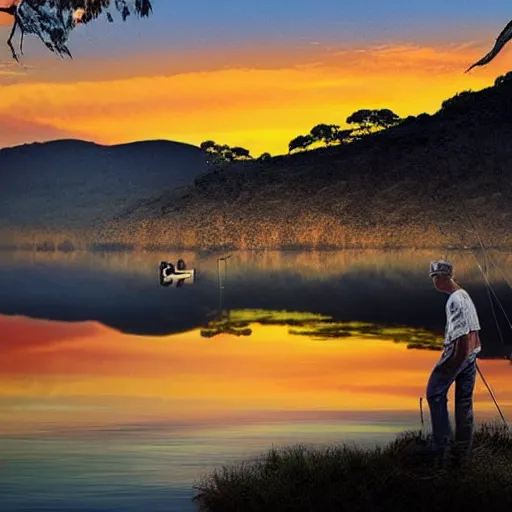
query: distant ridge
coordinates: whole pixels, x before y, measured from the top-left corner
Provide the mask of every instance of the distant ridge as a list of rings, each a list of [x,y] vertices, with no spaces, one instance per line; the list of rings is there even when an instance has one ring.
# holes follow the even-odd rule
[[[189,183],[199,174],[205,172],[205,158],[200,149],[190,144],[164,140],[150,140],[111,145],[105,145],[77,139],[62,139],[46,142],[37,142],[0,149],[0,227],[47,229],[71,228],[76,229],[88,228],[98,222],[115,217],[119,213],[143,200]]]
[[[369,135],[352,143],[271,158],[267,161],[250,161],[231,164],[198,177],[191,188],[181,197],[157,198],[135,210],[110,229],[121,241],[143,221],[147,240],[152,240],[168,224],[179,217],[181,239],[175,235],[165,242],[206,249],[214,247],[248,249],[318,248],[459,247],[478,244],[478,240],[464,213],[461,197],[486,243],[496,247],[512,247],[512,72],[497,79],[495,85],[476,92],[464,91],[445,101],[437,113],[411,116],[395,127]]]

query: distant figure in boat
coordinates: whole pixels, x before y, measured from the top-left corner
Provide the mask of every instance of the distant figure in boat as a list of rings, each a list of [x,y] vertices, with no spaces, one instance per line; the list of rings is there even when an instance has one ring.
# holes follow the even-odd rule
[[[186,279],[191,281],[189,282],[194,282],[196,274],[194,269],[186,270],[186,265],[183,259],[179,259],[177,262],[175,268],[174,264],[163,260],[160,264],[159,271],[160,284],[165,287],[171,286],[176,279],[176,287],[181,288],[184,284]]]

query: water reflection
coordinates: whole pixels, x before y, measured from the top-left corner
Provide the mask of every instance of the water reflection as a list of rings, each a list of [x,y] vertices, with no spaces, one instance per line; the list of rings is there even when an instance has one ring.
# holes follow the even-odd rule
[[[0,316],[2,327],[0,370],[0,425],[4,432],[38,431],[56,427],[73,428],[151,424],[155,421],[168,427],[189,425],[240,413],[259,416],[263,411],[376,410],[417,410],[417,400],[424,392],[425,380],[440,354],[427,350],[408,350],[406,343],[392,343],[390,331],[388,338],[362,330],[360,325],[354,325],[350,336],[325,339],[293,334],[288,326],[250,321],[252,336],[243,338],[227,335],[218,336],[214,343],[202,337],[199,329],[159,338],[127,335],[97,324],[66,324]],[[504,407],[512,406],[511,367],[504,361],[482,361],[482,367]],[[492,410],[493,406],[484,387],[476,389],[482,407]]]
[[[312,339],[325,340],[355,336],[360,339],[373,339],[390,340],[396,343],[402,342],[407,344],[407,348],[416,349],[441,350],[443,343],[443,337],[424,329],[411,328],[406,326],[391,327],[361,322],[337,322],[331,317],[318,314],[288,311],[242,310],[228,310],[222,313],[220,318],[209,322],[207,328],[200,331],[202,337],[213,337],[222,334],[228,334],[236,336],[250,336],[253,332],[249,326],[251,322],[266,325],[294,326],[286,331],[291,335],[305,336]]]
[[[335,336],[335,323],[358,322],[397,328],[405,326],[428,331],[439,337],[443,333],[445,296],[434,290],[426,272],[430,260],[443,256],[454,260],[459,279],[473,297],[481,317],[483,349],[482,357],[503,357],[512,351],[510,344],[510,328],[500,309],[496,308],[499,326],[504,337],[506,347],[501,343],[484,282],[471,254],[408,250],[400,251],[270,252],[235,252],[229,260],[219,261],[224,255],[186,252],[179,254],[157,253],[33,253],[20,251],[0,254],[0,313],[66,321],[96,321],[126,333],[158,336],[202,328],[206,336],[217,336],[227,332],[248,334],[245,320],[234,317],[233,311],[252,310],[313,312],[330,318],[330,335]],[[193,284],[177,289],[160,287],[158,281],[158,267],[161,260],[176,260],[183,257],[189,267],[198,269],[198,278]],[[512,311],[512,291],[495,268],[489,278],[506,311]],[[508,274],[512,261],[511,254],[496,251],[493,256],[502,271]],[[221,278],[223,288],[221,297],[218,290]],[[426,345],[424,338],[416,342]],[[323,325],[325,336],[328,325]],[[336,333],[343,335],[343,328]]]
[[[257,456],[273,445],[296,443],[331,444],[349,441],[367,445],[386,443],[402,430],[420,428],[418,397],[423,395],[428,374],[440,355],[429,350],[408,350],[407,344],[415,335],[421,340],[428,333],[410,327],[401,329],[357,322],[343,324],[325,315],[299,312],[230,309],[230,322],[247,322],[252,336],[217,335],[214,340],[204,338],[199,328],[163,337],[129,335],[97,323],[66,323],[0,315],[0,452],[0,504],[3,511],[97,509],[108,511],[192,510],[193,482],[206,472],[227,462]],[[512,418],[512,367],[504,361],[484,360],[480,364],[507,418]],[[477,421],[496,419],[496,410],[482,381],[476,381],[475,408]],[[325,326],[335,326],[327,333]]]
[[[228,334],[236,336],[250,336],[253,330],[249,327],[249,323],[243,320],[239,321],[233,320],[230,309],[224,310],[224,290],[227,283],[227,261],[233,255],[228,256],[217,258],[217,266],[219,297],[219,302],[217,318],[209,322],[206,328],[201,329],[200,334],[203,337],[210,338],[224,334]],[[221,262],[223,262],[224,269],[223,274],[221,271]]]

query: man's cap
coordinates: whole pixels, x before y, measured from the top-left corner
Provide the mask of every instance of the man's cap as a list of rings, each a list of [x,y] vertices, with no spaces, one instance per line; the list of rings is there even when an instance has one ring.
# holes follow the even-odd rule
[[[429,277],[432,277],[436,275],[440,275],[445,276],[452,277],[453,273],[453,266],[450,261],[444,260],[439,260],[435,261],[431,261],[430,266],[429,273]]]

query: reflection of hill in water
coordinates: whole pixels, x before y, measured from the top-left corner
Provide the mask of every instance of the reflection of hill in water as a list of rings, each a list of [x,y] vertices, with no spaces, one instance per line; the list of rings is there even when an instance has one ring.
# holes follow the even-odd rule
[[[473,297],[481,319],[482,357],[500,357],[511,352],[510,329],[499,307],[495,307],[504,341],[502,345],[494,320],[485,283],[471,253],[459,251],[445,254],[423,250],[351,250],[330,252],[282,252],[276,251],[234,252],[225,266],[222,261],[219,270],[225,286],[221,308],[219,302],[217,258],[226,254],[185,252],[111,252],[105,253],[69,252],[0,252],[0,314],[17,315],[63,321],[96,321],[125,333],[160,336],[204,327],[222,310],[298,311],[321,314],[327,317],[320,325],[323,337],[345,335],[344,325],[353,321],[379,326],[406,326],[439,334],[443,333],[445,296],[434,289],[427,275],[429,260],[446,256],[454,262],[457,276]],[[197,281],[180,289],[159,286],[158,266],[161,260],[174,261],[184,257],[188,267],[198,270]],[[492,269],[490,280],[507,314],[512,313],[512,292],[496,269]],[[507,277],[510,273],[512,254],[491,250],[492,256]],[[216,326],[211,334],[218,335],[231,326],[225,324]],[[412,342],[430,346],[430,342],[423,337]],[[243,333],[244,325],[230,325]],[[304,328],[289,319],[290,326]]]
[[[413,349],[442,350],[443,338],[425,329],[417,329],[404,326],[396,326],[392,327],[360,322],[336,322],[331,317],[314,313],[285,311],[247,310],[232,310],[223,315],[221,319],[209,322],[207,327],[201,330],[201,337],[212,337],[222,334],[226,334],[238,336],[251,336],[251,324],[274,325],[283,325],[294,326],[287,331],[293,335],[305,336],[320,340],[343,338],[355,336],[364,339],[375,339],[388,340],[398,343],[407,343],[407,347]]]
[[[411,276],[423,276],[428,282],[428,264],[432,259],[447,258],[454,262],[457,276],[465,282],[483,281],[482,275],[476,264],[475,255],[480,262],[484,262],[484,256],[473,251],[448,251],[444,253],[434,250],[356,250],[334,251],[245,251],[233,252],[228,264],[228,282],[239,277],[257,277],[261,272],[291,273],[305,279],[325,280],[340,274],[379,273],[379,276],[401,280]],[[76,251],[67,253],[58,251],[46,252],[12,251],[8,253],[8,260],[21,264],[40,263],[56,264],[82,268],[86,267],[104,271],[143,276],[153,276],[157,265],[161,260],[174,261],[181,257],[186,261],[188,268],[196,268],[201,276],[211,279],[217,279],[217,257],[222,255],[218,253],[199,253],[191,251],[177,252],[92,252]],[[512,253],[489,249],[489,254],[501,271],[491,265],[489,271],[490,281],[503,281],[502,273],[511,282]],[[6,262],[0,257],[0,265]]]

